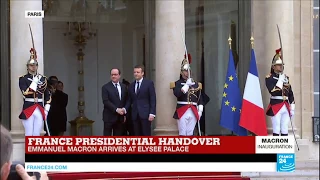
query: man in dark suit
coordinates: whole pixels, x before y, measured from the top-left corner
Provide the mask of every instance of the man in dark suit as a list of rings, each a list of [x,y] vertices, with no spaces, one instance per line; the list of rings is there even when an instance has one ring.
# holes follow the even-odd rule
[[[153,81],[147,79],[143,77],[144,75],[144,66],[140,65],[136,65],[134,69],[134,73],[135,81],[131,83],[128,89],[128,99],[124,110],[125,114],[131,106],[131,118],[133,123],[134,133],[135,136],[151,136],[151,123],[154,119],[156,115],[156,94],[154,85]]]
[[[118,81],[120,80],[121,74],[120,70],[116,68],[112,68],[110,72],[111,76],[111,81],[106,84],[102,87],[102,98],[104,106],[103,114],[104,128],[104,135],[107,136],[111,136],[113,131],[113,136],[119,136],[123,135],[125,116],[123,109],[124,105],[125,107],[127,93],[127,89],[125,85]]]
[[[66,131],[67,121],[67,113],[66,108],[68,104],[68,95],[62,91],[64,86],[62,82],[58,81],[57,85],[55,86],[55,90],[52,96],[52,99],[51,108],[48,114],[48,125],[52,136],[63,136],[64,132]]]
[[[131,117],[131,106],[128,110],[126,117],[125,126],[124,135],[127,136],[132,136],[134,135],[134,131],[132,122]],[[124,79],[123,78],[122,82],[127,88],[128,89],[130,85],[130,82]]]

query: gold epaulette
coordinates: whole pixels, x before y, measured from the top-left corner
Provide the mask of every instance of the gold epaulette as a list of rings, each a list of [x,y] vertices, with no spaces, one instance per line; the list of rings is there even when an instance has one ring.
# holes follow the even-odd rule
[[[19,78],[21,78],[25,76],[26,75],[23,75],[19,76]]]
[[[271,74],[270,72],[267,76],[266,74],[266,78],[268,78],[272,75]]]
[[[170,89],[176,88],[175,87],[175,82],[170,82]]]
[[[272,92],[279,91],[283,90],[282,89],[274,87],[271,91]]]
[[[198,85],[199,89],[202,89],[202,83],[198,82]]]

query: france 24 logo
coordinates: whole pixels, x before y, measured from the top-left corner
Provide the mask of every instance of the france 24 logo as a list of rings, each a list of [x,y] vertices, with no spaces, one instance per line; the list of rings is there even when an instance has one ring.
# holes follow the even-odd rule
[[[277,172],[294,172],[295,170],[295,154],[277,154]]]

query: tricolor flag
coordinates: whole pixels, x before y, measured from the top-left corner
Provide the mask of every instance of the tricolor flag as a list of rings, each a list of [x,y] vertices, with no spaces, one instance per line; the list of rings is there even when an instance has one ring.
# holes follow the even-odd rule
[[[263,104],[260,85],[258,72],[256,62],[254,50],[252,48],[251,53],[251,59],[249,71],[247,77],[244,93],[243,97],[241,113],[239,125],[244,128],[259,136],[267,136],[267,130],[265,114]]]

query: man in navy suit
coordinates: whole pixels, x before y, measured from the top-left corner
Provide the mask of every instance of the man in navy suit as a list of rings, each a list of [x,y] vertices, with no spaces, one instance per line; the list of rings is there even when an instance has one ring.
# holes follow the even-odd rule
[[[144,66],[140,65],[136,65],[134,69],[134,73],[135,81],[131,83],[128,89],[128,99],[124,108],[125,114],[131,106],[131,115],[134,131],[135,136],[151,136],[151,123],[154,119],[156,115],[156,96],[155,89],[153,81],[147,79],[143,77],[144,75]]]

